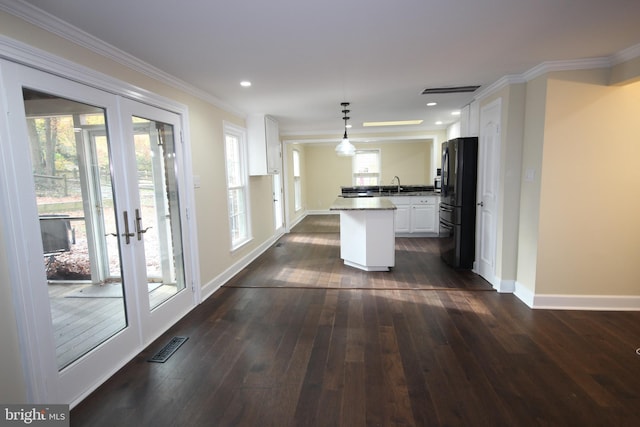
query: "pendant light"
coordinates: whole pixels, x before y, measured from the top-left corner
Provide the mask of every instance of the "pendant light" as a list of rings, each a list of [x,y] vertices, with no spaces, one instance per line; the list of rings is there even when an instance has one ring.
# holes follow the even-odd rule
[[[347,133],[347,122],[350,118],[346,115],[351,111],[346,108],[350,105],[348,102],[341,103],[342,108],[343,118],[345,125],[344,135],[342,141],[336,146],[335,151],[338,156],[354,156],[356,151],[354,146],[350,142]]]

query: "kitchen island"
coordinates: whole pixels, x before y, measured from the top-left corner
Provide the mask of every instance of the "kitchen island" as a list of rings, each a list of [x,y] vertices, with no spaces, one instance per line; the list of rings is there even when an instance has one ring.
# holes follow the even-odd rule
[[[385,198],[379,197],[357,198],[348,198],[338,197],[329,210],[340,211],[340,233],[341,257],[346,265],[368,271],[387,271],[395,265],[395,238],[394,211],[396,207],[392,202]]]

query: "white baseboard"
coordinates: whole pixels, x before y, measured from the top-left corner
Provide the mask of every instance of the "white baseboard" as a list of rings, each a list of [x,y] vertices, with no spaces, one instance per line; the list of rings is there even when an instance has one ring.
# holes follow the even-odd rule
[[[627,295],[567,295],[545,294],[535,294],[521,284],[515,282],[515,289],[514,294],[529,307],[535,309],[578,310],[611,311],[640,311],[640,296]]]
[[[515,284],[516,284],[515,280],[504,280],[500,279],[497,288],[495,285],[494,288],[500,293],[514,293],[515,289]]]
[[[640,296],[601,295],[535,295],[533,303],[533,308],[538,309],[586,310],[613,311],[640,311]]]
[[[232,265],[213,279],[202,286],[201,292],[202,298],[201,302],[207,299],[217,291],[221,287],[275,243],[282,235],[276,235],[271,237]]]
[[[306,211],[306,215],[330,215],[334,214],[335,215],[339,215],[339,211],[331,210],[308,210],[310,211]]]
[[[531,290],[515,280],[514,287],[515,285],[513,294],[517,297],[530,308],[534,308],[534,298],[535,294]]]
[[[503,280],[498,276],[494,275],[489,276],[491,277],[481,276],[490,283],[495,290],[500,293],[513,293],[515,289],[515,280]],[[477,274],[479,274],[477,267],[477,263],[474,262],[474,266],[473,271]]]

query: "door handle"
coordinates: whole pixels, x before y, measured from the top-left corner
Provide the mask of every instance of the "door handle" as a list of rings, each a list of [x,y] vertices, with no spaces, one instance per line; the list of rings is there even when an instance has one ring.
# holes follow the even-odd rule
[[[142,238],[142,234],[146,233],[151,227],[149,227],[142,229],[142,219],[140,215],[140,210],[136,208],[135,212],[136,216],[135,223],[137,238],[140,241]]]
[[[123,211],[124,224],[125,228],[125,232],[121,236],[125,237],[125,240],[126,244],[130,244],[130,238],[134,236],[135,234],[136,233],[131,233],[129,232],[128,213],[127,211]]]

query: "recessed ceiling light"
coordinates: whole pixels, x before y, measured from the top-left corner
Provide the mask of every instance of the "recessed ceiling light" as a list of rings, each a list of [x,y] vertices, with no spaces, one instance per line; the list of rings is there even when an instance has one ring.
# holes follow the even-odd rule
[[[458,116],[462,113],[459,111],[453,111],[451,114],[455,116]]]
[[[425,105],[430,106],[434,106],[438,104],[435,102],[430,102]]]
[[[249,87],[251,86],[251,82],[249,81],[241,81],[240,84],[242,87]]]
[[[383,126],[397,126],[412,125],[416,125],[420,124],[424,121],[422,120],[406,120],[402,121],[392,121],[370,122],[364,122],[363,125],[364,127]]]
[[[435,124],[437,125],[441,125],[444,123],[441,121],[436,121]]]

